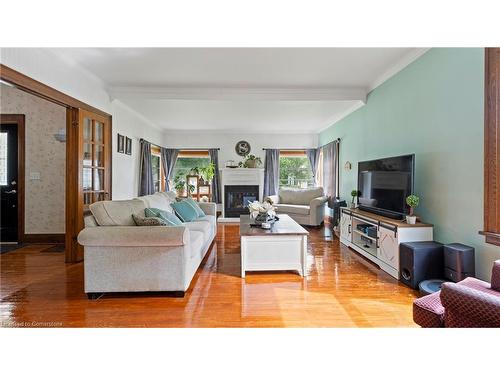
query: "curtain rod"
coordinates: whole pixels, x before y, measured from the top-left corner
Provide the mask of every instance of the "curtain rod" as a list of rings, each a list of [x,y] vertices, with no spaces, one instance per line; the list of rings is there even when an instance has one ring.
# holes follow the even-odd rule
[[[278,148],[279,150],[290,151],[304,151],[310,148]],[[262,148],[262,150],[271,150],[275,148],[273,148]]]
[[[190,151],[205,151],[211,149],[221,150],[219,149],[221,148],[206,147],[208,148],[174,148],[174,149]],[[145,141],[149,143],[154,146],[161,148],[167,148],[151,142],[150,142],[142,138],[141,137],[140,142],[141,142]]]

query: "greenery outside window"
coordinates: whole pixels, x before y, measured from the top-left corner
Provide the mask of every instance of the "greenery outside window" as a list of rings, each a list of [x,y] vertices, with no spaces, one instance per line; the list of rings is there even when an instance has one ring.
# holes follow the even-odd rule
[[[315,186],[315,182],[313,176],[310,163],[304,150],[288,150],[286,151],[280,151],[280,177],[279,182],[281,187],[306,188]]]
[[[174,167],[172,179],[170,182],[170,186],[174,187],[176,181],[186,181],[186,176],[190,174],[192,169],[196,168],[207,167],[210,163],[210,159],[208,151],[201,150],[181,150],[178,155],[175,166]]]

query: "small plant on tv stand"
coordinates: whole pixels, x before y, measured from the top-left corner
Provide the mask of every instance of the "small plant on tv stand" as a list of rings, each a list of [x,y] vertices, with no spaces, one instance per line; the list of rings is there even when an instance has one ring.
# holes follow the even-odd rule
[[[351,193],[352,200],[351,203],[351,208],[355,208],[356,207],[355,200],[359,193],[358,190],[352,190]]]
[[[406,202],[409,207],[410,207],[409,215],[406,216],[406,220],[408,224],[415,224],[416,222],[416,216],[414,216],[414,210],[419,204],[419,197],[415,195],[411,195],[406,198]]]

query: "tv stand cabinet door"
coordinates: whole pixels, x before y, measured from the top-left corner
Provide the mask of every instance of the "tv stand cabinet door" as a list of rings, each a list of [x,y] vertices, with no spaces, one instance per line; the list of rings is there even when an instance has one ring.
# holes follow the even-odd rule
[[[352,216],[344,213],[341,214],[340,229],[340,233],[341,239],[342,239],[348,242],[352,242],[352,229],[351,231],[352,223]]]
[[[378,236],[379,238],[378,243],[377,254],[377,258],[385,263],[395,269],[399,269],[399,245],[398,240],[394,231],[380,226]]]

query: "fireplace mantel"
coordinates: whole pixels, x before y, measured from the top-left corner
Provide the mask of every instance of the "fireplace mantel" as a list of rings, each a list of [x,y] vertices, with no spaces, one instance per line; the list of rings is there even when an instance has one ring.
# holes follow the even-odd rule
[[[264,168],[221,168],[222,204],[222,214],[218,221],[225,222],[238,222],[240,218],[231,218],[225,217],[224,211],[225,203],[225,186],[232,186],[236,185],[241,186],[250,185],[255,185],[259,187],[259,200],[262,201],[263,197],[264,173]]]

